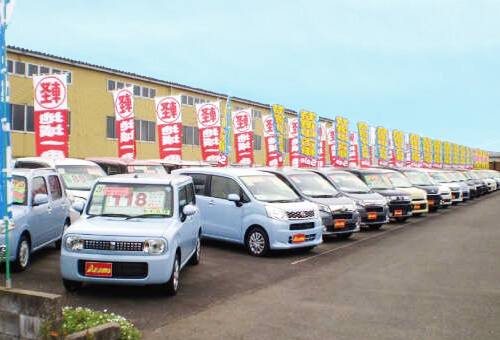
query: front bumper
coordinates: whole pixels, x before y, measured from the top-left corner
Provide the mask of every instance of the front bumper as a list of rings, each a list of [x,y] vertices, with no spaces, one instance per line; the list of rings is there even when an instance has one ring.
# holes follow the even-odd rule
[[[462,192],[460,191],[452,191],[451,194],[451,199],[452,203],[458,203],[463,201],[462,196]]]
[[[423,213],[427,213],[429,209],[428,201],[425,199],[414,199],[416,200],[412,200],[412,214],[416,214],[415,213],[419,214]]]
[[[322,235],[324,226],[318,218],[313,220],[309,219],[307,220],[272,221],[276,224],[272,229],[272,232],[268,232],[270,247],[272,249],[291,249],[296,248],[316,246],[322,243]],[[294,239],[299,239],[299,241],[295,243]],[[300,240],[303,235],[304,241]]]
[[[322,221],[324,226],[323,231],[323,235],[332,235],[344,233],[351,233],[359,231],[360,227],[360,215],[358,211],[347,211],[345,212],[337,212],[331,213],[321,212]]]
[[[18,241],[20,236],[18,231],[15,227],[14,229],[9,231],[9,253],[10,261],[12,261],[16,260],[17,254],[17,249]],[[0,258],[3,260],[6,255],[6,245],[5,234],[0,234]],[[3,228],[3,225],[0,227]]]
[[[361,225],[365,225],[384,224],[389,222],[389,211],[387,205],[369,205],[364,207],[364,209],[360,209],[359,211],[361,219]]]
[[[442,204],[441,205],[442,200],[442,196],[437,194],[428,194],[427,196],[428,208],[431,209],[438,209]]]
[[[412,203],[409,201],[391,201],[389,204],[389,217],[391,218],[410,217],[412,214]]]

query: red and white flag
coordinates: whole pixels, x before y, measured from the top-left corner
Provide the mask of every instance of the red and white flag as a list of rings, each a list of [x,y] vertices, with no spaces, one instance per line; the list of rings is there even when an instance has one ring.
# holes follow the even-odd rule
[[[34,110],[36,154],[43,157],[68,157],[68,134],[67,113],[68,109],[67,100],[67,79],[66,75],[55,75],[33,76],[34,84]]]
[[[219,143],[221,123],[219,101],[211,102],[200,104],[196,104],[197,119],[199,131],[201,151],[203,160],[209,162],[218,163],[219,159]]]
[[[182,113],[181,96],[168,96],[164,97],[155,97],[155,105],[156,111],[160,158],[169,161],[180,161],[182,158]]]
[[[263,124],[264,136],[266,148],[266,162],[267,166],[279,167],[280,165],[279,159],[280,155],[278,154],[277,141],[274,125],[274,120],[272,115],[262,115]]]
[[[289,126],[289,135],[288,133],[289,141],[289,150],[290,166],[295,167],[299,167],[300,165],[301,155],[299,154],[298,135],[298,118],[293,118],[288,120]]]
[[[253,145],[252,117],[251,113],[251,109],[241,110],[232,112],[232,118],[234,138],[235,151],[236,163],[244,165],[253,165],[254,160]]]
[[[326,165],[326,152],[327,132],[327,128],[326,123],[320,123],[319,128],[319,138],[318,159],[318,167],[325,167]]]
[[[350,142],[349,163],[349,167],[353,167],[358,168],[360,165],[359,159],[358,140],[358,134],[355,132],[351,132],[350,137]]]
[[[131,86],[113,91],[113,96],[118,138],[118,156],[121,158],[126,158],[135,159],[136,155],[135,132],[135,123],[134,104],[133,87]]]
[[[327,129],[327,142],[329,147],[330,159],[332,165],[336,167],[336,145],[335,132],[335,128],[334,126],[332,127]]]

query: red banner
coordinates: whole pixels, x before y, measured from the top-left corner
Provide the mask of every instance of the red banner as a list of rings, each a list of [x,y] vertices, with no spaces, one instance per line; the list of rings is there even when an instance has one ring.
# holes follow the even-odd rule
[[[135,134],[135,117],[133,109],[134,105],[133,87],[128,87],[113,91],[113,93],[115,112],[115,117],[117,126],[118,144],[118,155],[119,157],[135,159],[136,155]]]
[[[37,156],[48,157],[68,157],[67,102],[67,80],[66,75],[44,75],[42,76],[33,76],[34,82],[35,139]]]
[[[327,134],[327,130],[326,123],[320,123],[319,128],[319,144],[318,155],[319,157],[318,162],[318,166],[321,167],[325,167],[326,165],[326,148]]]
[[[272,115],[262,115],[263,124],[264,136],[266,148],[266,162],[267,166],[271,166],[276,167],[282,166],[280,159],[281,157],[278,152],[277,139],[275,132],[274,124],[274,120]]]
[[[336,146],[335,131],[335,127],[332,127],[327,129],[327,142],[329,147],[330,159],[332,165],[336,167]]]
[[[358,142],[358,137],[357,133],[353,132],[351,132],[350,137],[350,143],[349,162],[349,166],[352,167],[359,167],[360,165],[359,157]]]
[[[155,103],[157,119],[157,123],[160,158],[169,161],[181,161],[182,157],[182,115],[181,96],[168,96],[166,97],[155,97]]]
[[[196,104],[197,119],[199,131],[201,151],[203,160],[209,162],[218,163],[220,154],[219,149],[220,127],[221,122],[220,117],[219,101],[216,102],[211,102],[200,104]]]
[[[248,165],[253,165],[254,160],[253,147],[253,142],[252,119],[251,112],[250,108],[245,110],[240,110],[232,113],[232,118],[234,135],[234,139],[236,162],[237,164]]]
[[[299,154],[298,135],[298,118],[293,118],[288,120],[289,124],[289,150],[290,166],[295,167],[299,167],[300,163],[301,155]]]

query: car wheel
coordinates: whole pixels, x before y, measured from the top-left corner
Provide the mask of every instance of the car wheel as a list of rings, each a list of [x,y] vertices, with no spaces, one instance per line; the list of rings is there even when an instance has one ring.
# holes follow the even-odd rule
[[[335,234],[336,238],[344,240],[345,239],[349,239],[352,235],[354,233],[342,233],[338,234]]]
[[[408,220],[408,217],[396,217],[396,221],[400,222],[404,222]]]
[[[198,265],[200,261],[201,257],[201,240],[199,235],[196,242],[196,249],[194,253],[190,259],[190,262],[188,262],[192,265]]]
[[[370,230],[378,230],[384,225],[382,224],[371,224],[373,225],[369,225],[368,228]]]
[[[64,233],[69,226],[70,225],[68,221],[66,221],[63,227],[63,232],[61,236],[61,239],[55,242],[55,245],[56,249],[61,249],[62,242],[62,238]]]
[[[269,251],[269,242],[267,234],[262,228],[254,228],[247,234],[246,245],[247,249],[250,255],[258,257],[262,257],[266,255]]]
[[[69,292],[75,292],[79,290],[83,285],[83,283],[82,282],[64,279],[62,279],[64,288]]]
[[[23,235],[19,241],[17,249],[16,258],[13,264],[13,269],[16,271],[24,271],[28,266],[30,262],[31,256],[30,257],[31,251],[31,246],[27,236]]]
[[[165,288],[168,295],[172,296],[176,295],[179,289],[180,281],[180,256],[177,254],[175,258],[172,270],[171,276],[169,280],[165,285]]]

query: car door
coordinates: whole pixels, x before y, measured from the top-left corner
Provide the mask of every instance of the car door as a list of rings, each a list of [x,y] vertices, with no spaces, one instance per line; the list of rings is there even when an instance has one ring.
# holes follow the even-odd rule
[[[207,223],[208,215],[211,211],[209,208],[208,202],[210,198],[208,195],[208,187],[210,176],[205,174],[195,173],[186,173],[185,175],[189,176],[193,179],[195,195],[196,195],[196,204],[199,211],[199,218],[201,223],[202,229],[202,235],[207,236],[213,236],[214,232],[211,228]]]
[[[28,224],[30,232],[32,236],[32,248],[36,248],[42,244],[48,242],[51,234],[50,229],[50,219],[52,212],[49,203],[36,206],[34,204],[34,199],[37,194],[44,194],[48,195],[47,184],[45,178],[42,176],[37,176],[32,179],[31,208],[32,210],[28,219]]]
[[[49,240],[55,240],[61,237],[63,229],[67,214],[67,208],[68,210],[66,199],[63,194],[61,183],[57,175],[48,175],[47,178],[48,185],[50,193],[49,197],[49,206],[52,212],[49,214],[50,236]]]
[[[210,193],[208,201],[208,211],[206,223],[213,231],[215,235],[221,238],[241,242],[242,240],[242,225],[243,207],[237,206],[234,202],[227,199],[228,194],[236,194],[242,197],[243,191],[237,182],[233,179],[224,176],[212,175],[210,185]]]
[[[180,236],[181,258],[181,262],[184,262],[187,258],[194,250],[194,245],[193,241],[194,237],[194,232],[196,219],[193,218],[193,216],[187,216],[183,214],[183,208],[190,203],[188,199],[187,184],[178,189],[179,215],[179,219],[181,223],[181,227],[179,229]]]

